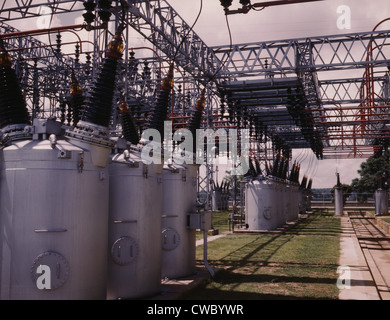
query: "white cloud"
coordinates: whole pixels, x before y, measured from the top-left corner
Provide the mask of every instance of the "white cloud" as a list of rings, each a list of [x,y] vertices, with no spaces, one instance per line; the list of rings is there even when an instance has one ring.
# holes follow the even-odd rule
[[[378,22],[390,16],[390,1],[386,0],[325,0],[317,2],[271,7],[258,12],[252,11],[247,14],[229,15],[228,19],[232,33],[233,43],[255,42],[325,35],[371,31]],[[336,180],[335,174],[336,170],[340,171],[342,182],[348,183],[357,176],[357,171],[362,160],[314,160],[311,155],[302,159],[302,172],[313,176],[313,187],[332,187]],[[223,9],[218,0],[203,0],[203,9],[199,20],[194,29],[207,45],[212,46],[229,44],[229,38]],[[193,1],[173,0],[167,0],[171,5],[187,23],[191,26],[197,16],[200,5],[200,0]],[[350,6],[351,12],[351,30],[340,30],[336,24],[340,16],[336,9],[342,5]],[[61,16],[55,15],[52,22],[52,26],[64,25],[83,22],[82,12],[78,11],[73,14]],[[11,24],[21,30],[27,30],[36,28],[35,22],[28,20],[17,20]],[[143,44],[142,39],[136,32],[132,31],[130,40]],[[75,35],[64,33],[63,41],[75,41]],[[92,41],[92,35],[84,31],[79,33],[84,39]],[[390,21],[386,21],[379,29],[390,29]],[[233,0],[232,9],[240,6],[238,0]],[[47,35],[43,35],[41,39],[47,43]],[[253,4],[264,0],[252,0]],[[91,48],[87,44],[87,49]]]
[[[293,160],[296,159],[301,166],[300,177],[301,179],[305,174],[309,179],[313,178],[313,188],[332,188],[336,183],[336,172],[340,172],[341,183],[350,184],[354,178],[358,178],[360,176],[357,172],[360,168],[361,163],[367,159],[341,159],[336,157],[335,159],[318,160],[310,150],[293,150]]]
[[[363,0],[325,0],[319,2],[285,5],[266,8],[260,12],[252,11],[246,14],[237,14],[228,16],[234,43],[254,42],[283,39],[300,38],[311,36],[370,31],[380,21],[388,17],[390,13],[390,3],[386,0],[367,1]],[[229,41],[223,8],[218,0],[203,0],[203,9],[201,17],[195,27],[195,32],[210,46],[225,44]],[[189,25],[195,20],[201,1],[168,0],[170,4]],[[351,12],[351,30],[340,30],[337,26],[337,19],[341,16],[337,12],[337,8],[342,5],[350,6]],[[238,0],[234,0],[231,9],[235,9],[240,7]],[[260,2],[265,0],[258,1],[252,0],[252,3]],[[390,22],[384,25],[390,28]]]

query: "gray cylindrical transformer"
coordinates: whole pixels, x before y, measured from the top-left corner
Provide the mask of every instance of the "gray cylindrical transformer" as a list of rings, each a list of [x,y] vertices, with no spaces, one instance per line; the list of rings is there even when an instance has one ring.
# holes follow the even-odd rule
[[[277,210],[277,216],[280,223],[282,225],[286,222],[285,215],[285,205],[286,201],[285,194],[285,185],[281,181],[277,181],[275,184],[276,186],[276,190],[275,188],[276,194],[274,195],[275,199],[275,203]]]
[[[336,216],[340,216],[343,215],[344,204],[343,197],[343,192],[342,188],[338,188],[336,187],[334,191],[335,203],[335,214]]]
[[[290,184],[286,183],[285,182],[285,186],[284,191],[285,189],[284,196],[284,201],[285,205],[284,208],[285,208],[284,212],[285,220],[288,221],[289,221],[289,219],[291,212],[292,192]]]
[[[307,211],[311,212],[309,211],[313,210],[311,208],[312,200],[312,196],[313,198],[312,192],[311,190],[307,190],[307,209],[306,207]]]
[[[375,215],[387,215],[388,213],[388,192],[387,190],[379,189],[375,191]]]
[[[108,270],[107,299],[131,299],[147,297],[159,293],[161,288],[161,225],[162,203],[162,182],[161,177],[162,165],[154,164],[148,165],[142,162],[139,153],[126,151],[122,154],[112,155],[112,160],[109,165],[110,185],[108,237]]]
[[[302,212],[303,214],[309,211],[311,211],[311,191],[306,188],[302,190],[302,193],[304,201],[303,204],[304,204],[302,208]]]
[[[280,203],[280,194],[277,183],[274,181],[266,179],[262,179],[260,180],[254,180],[245,184],[245,203],[246,221],[249,230],[273,230],[284,225],[285,221],[285,216],[283,210],[278,203]]]
[[[190,213],[194,213],[196,209],[197,191],[197,175],[198,165],[190,165],[192,164],[180,165],[175,164],[170,166],[165,166],[163,170],[163,197],[164,201],[163,206],[161,242],[162,240],[162,269],[161,274],[162,278],[178,278],[190,275],[195,273],[195,268],[196,230],[189,228],[187,216]]]
[[[299,192],[299,188],[298,184],[292,183],[289,184],[290,191],[291,205],[291,209],[287,220],[289,221],[293,221],[298,219],[299,210],[300,196]]]
[[[305,190],[301,188],[298,188],[297,195],[298,193],[298,214],[302,214],[305,213],[306,209],[306,203]]]
[[[41,141],[24,140],[2,149],[1,156],[0,243],[1,299],[38,299],[42,300],[55,299],[77,300],[106,299],[108,193],[109,184],[107,168],[97,167],[93,164],[90,152],[63,140],[52,143],[47,140]]]

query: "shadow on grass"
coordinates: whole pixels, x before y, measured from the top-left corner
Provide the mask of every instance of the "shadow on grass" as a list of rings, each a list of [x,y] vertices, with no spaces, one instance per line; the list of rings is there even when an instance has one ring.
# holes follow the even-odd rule
[[[267,235],[237,235],[227,236],[225,240],[217,240],[209,245],[209,264],[214,268],[220,269],[214,278],[204,287],[187,294],[184,299],[190,299],[213,300],[217,299],[248,300],[311,300],[315,299],[324,300],[337,299],[338,295],[336,284],[337,277],[336,275],[337,263],[331,253],[329,261],[316,246],[326,242],[328,246],[334,249],[334,244],[338,242],[338,238],[334,237],[340,234],[341,228],[338,220],[320,214],[316,214],[300,220],[281,234]],[[199,266],[203,261],[198,259]],[[221,241],[218,246],[217,241]]]
[[[223,284],[246,283],[299,283],[322,284],[335,284],[335,280],[332,278],[320,278],[304,276],[301,277],[297,276],[289,276],[273,274],[246,274],[230,272],[228,269],[219,271],[213,281]]]
[[[184,300],[188,299],[189,300],[250,300],[313,300],[318,298],[308,297],[291,296],[280,294],[262,294],[247,292],[235,292],[233,293],[229,291],[222,291],[217,289],[213,289],[205,288],[198,292],[194,291],[189,297],[184,296]],[[325,299],[319,299],[322,300],[327,300]]]

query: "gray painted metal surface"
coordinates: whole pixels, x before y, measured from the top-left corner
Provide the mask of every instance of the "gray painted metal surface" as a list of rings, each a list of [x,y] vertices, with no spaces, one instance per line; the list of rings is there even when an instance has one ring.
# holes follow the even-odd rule
[[[379,189],[375,191],[375,215],[387,215],[388,213],[388,208],[389,204],[388,197],[388,192],[387,190]]]
[[[249,230],[273,230],[284,225],[286,221],[284,209],[285,204],[283,200],[281,186],[278,182],[267,179],[263,179],[257,180],[257,179],[247,183],[245,187],[245,199],[246,221]]]
[[[290,205],[286,219],[288,221],[293,221],[298,219],[299,210],[300,196],[300,192],[298,184],[292,183],[288,183],[287,185],[287,189],[289,190],[288,194],[288,198],[290,198]]]
[[[42,300],[55,299],[106,299],[107,253],[108,179],[108,168],[98,168],[93,165],[90,152],[63,140],[58,140],[54,145],[48,140],[39,141],[23,140],[1,150],[0,207],[0,275],[0,299],[38,299]]]
[[[343,201],[343,191],[341,188],[337,188],[336,186],[334,195],[335,197],[335,215],[339,216],[343,215],[344,202]]]
[[[180,165],[174,164],[170,166],[164,166],[163,173],[163,199],[162,226],[161,240],[162,242],[162,265],[161,274],[162,278],[177,278],[190,275],[195,273],[195,268],[196,230],[189,228],[188,214],[196,212],[197,188],[197,175],[198,165]]]
[[[160,291],[161,281],[161,219],[163,203],[162,199],[162,182],[161,178],[162,166],[153,164],[149,165],[142,163],[139,153],[131,152],[128,157],[124,154],[116,154],[112,156],[112,160],[109,165],[110,185],[109,196],[108,247],[108,268],[107,299],[129,299],[140,298],[156,294]]]

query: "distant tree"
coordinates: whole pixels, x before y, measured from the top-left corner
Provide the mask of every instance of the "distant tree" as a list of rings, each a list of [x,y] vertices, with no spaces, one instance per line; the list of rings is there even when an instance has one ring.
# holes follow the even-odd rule
[[[360,174],[360,178],[356,178],[352,180],[351,187],[354,192],[361,194],[366,198],[369,194],[373,194],[379,187],[384,188],[388,188],[388,184],[387,180],[390,175],[390,153],[387,149],[379,156],[370,158],[361,164],[360,168],[362,168],[357,172]]]

